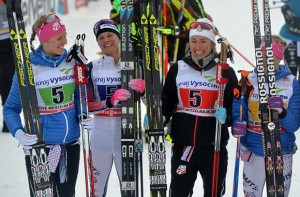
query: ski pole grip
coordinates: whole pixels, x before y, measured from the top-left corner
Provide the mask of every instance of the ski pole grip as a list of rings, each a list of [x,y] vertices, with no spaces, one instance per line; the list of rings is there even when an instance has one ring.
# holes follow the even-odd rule
[[[227,84],[228,82],[229,65],[226,63],[218,63],[216,66],[216,83],[219,84]]]
[[[76,64],[74,67],[75,83],[77,85],[86,84],[88,83],[88,79],[87,70],[88,72],[87,66],[86,64]]]

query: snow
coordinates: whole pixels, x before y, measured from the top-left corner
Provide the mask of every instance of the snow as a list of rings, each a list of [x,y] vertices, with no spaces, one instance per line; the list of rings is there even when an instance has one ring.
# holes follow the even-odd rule
[[[221,35],[227,38],[231,44],[252,62],[255,62],[251,19],[251,8],[250,1],[232,0],[211,0],[203,2],[206,10],[213,18],[214,22],[218,28]],[[0,197],[22,197],[29,196],[27,177],[25,169],[25,162],[22,149],[18,145],[17,140],[13,138],[10,134],[0,133]],[[73,43],[77,34],[86,33],[86,54],[89,60],[97,58],[97,53],[99,49],[92,31],[93,24],[100,19],[109,17],[109,12],[111,8],[110,1],[100,0],[96,2],[92,1],[87,8],[81,8],[79,11],[71,10],[69,14],[61,17],[66,25],[68,34],[69,42],[67,48],[69,48]],[[234,171],[235,161],[236,139],[232,137],[229,141],[228,148],[229,153],[228,170],[226,182],[226,197],[232,196],[233,177]],[[290,194],[291,197],[299,196],[296,193],[300,184],[300,168],[299,166],[300,160],[299,151],[294,155],[294,169]],[[271,16],[272,30],[273,34],[278,34],[280,28],[284,22],[280,9],[271,9]],[[111,173],[108,189],[108,196],[116,197],[120,196],[117,176],[114,167]],[[144,174],[144,196],[149,197],[148,165],[147,144],[144,144],[143,164]],[[82,197],[85,196],[85,188],[83,168],[82,158],[76,189],[76,196]],[[235,70],[246,69],[250,70],[253,68],[235,52],[235,64],[231,65]],[[195,184],[194,191],[194,196],[201,196],[203,195],[201,178],[198,178]],[[170,180],[170,151],[171,145],[166,142],[167,154],[167,173],[168,183]],[[239,179],[239,196],[243,196],[242,191],[242,163],[241,161]],[[299,145],[300,132],[296,132],[297,142]],[[0,114],[0,123],[4,119]],[[31,33],[30,28],[26,33]],[[0,110],[2,113],[2,106],[0,106]]]

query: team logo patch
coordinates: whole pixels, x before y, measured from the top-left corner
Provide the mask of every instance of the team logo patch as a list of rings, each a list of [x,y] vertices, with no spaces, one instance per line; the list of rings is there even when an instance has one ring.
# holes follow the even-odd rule
[[[187,173],[186,172],[186,165],[181,165],[177,168],[176,173],[180,175]]]
[[[60,24],[57,22],[56,21],[53,25],[53,30],[56,31],[60,28]]]

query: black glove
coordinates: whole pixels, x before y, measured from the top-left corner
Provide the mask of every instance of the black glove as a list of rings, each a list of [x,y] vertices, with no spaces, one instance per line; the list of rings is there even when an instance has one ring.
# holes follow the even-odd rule
[[[83,50],[81,46],[79,46],[76,44],[74,44],[70,49],[66,59],[67,62],[69,62],[73,59],[75,59],[78,63],[82,64],[86,64],[87,62],[87,58],[83,55],[82,50]]]

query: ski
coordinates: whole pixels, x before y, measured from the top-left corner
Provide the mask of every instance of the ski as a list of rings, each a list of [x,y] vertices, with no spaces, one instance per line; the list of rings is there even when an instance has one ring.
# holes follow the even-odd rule
[[[261,37],[259,17],[259,12],[257,0],[252,0],[252,6],[253,28],[255,51],[258,84],[259,90],[259,102],[262,131],[262,136],[264,147],[265,171],[266,175],[267,195],[269,197],[284,197],[284,188],[283,165],[281,146],[279,125],[278,120],[278,112],[274,110],[269,111],[268,106],[268,97],[276,96],[276,89],[275,78],[274,63],[272,47],[272,41],[269,5],[269,0],[263,0],[264,15],[264,33],[266,50],[267,74],[267,82],[265,77],[264,70],[263,55],[261,47]]]
[[[121,197],[132,197],[136,196],[136,184],[135,180],[136,176],[135,155],[135,151],[134,147],[135,143],[135,131],[134,133],[135,120],[134,107],[135,109],[134,96],[134,90],[130,89],[128,83],[129,81],[134,78],[135,71],[133,46],[130,40],[131,28],[132,28],[133,6],[133,0],[122,0],[121,3],[120,17],[121,49],[121,88],[126,89],[131,93],[131,97],[127,100],[121,102],[121,143],[122,165],[122,186]]]
[[[146,88],[146,95],[147,115],[149,119],[148,138],[149,171],[150,185],[150,197],[166,197],[167,184],[165,168],[166,160],[166,153],[164,139],[164,131],[163,127],[160,96],[161,90],[161,86],[158,43],[157,28],[156,0],[142,0],[140,1],[142,40],[142,46]]]
[[[288,65],[293,75],[296,76],[297,80],[300,81],[300,42],[294,41],[292,42],[290,42],[286,47],[284,53],[284,58],[286,65]]]
[[[28,43],[25,28],[21,7],[21,0],[15,0],[15,7],[16,11],[15,16],[12,9],[12,4],[10,0],[7,0],[6,4],[7,10],[7,15],[10,32],[10,36],[14,57],[14,63],[16,66],[16,73],[18,80],[20,95],[25,123],[26,132],[30,134],[35,134],[38,138],[38,142],[34,145],[30,151],[30,157],[31,171],[27,171],[28,175],[30,190],[36,197],[53,197],[53,192],[52,185],[50,181],[50,174],[48,158],[46,154],[46,148],[40,118],[33,74],[32,67],[30,60]]]

